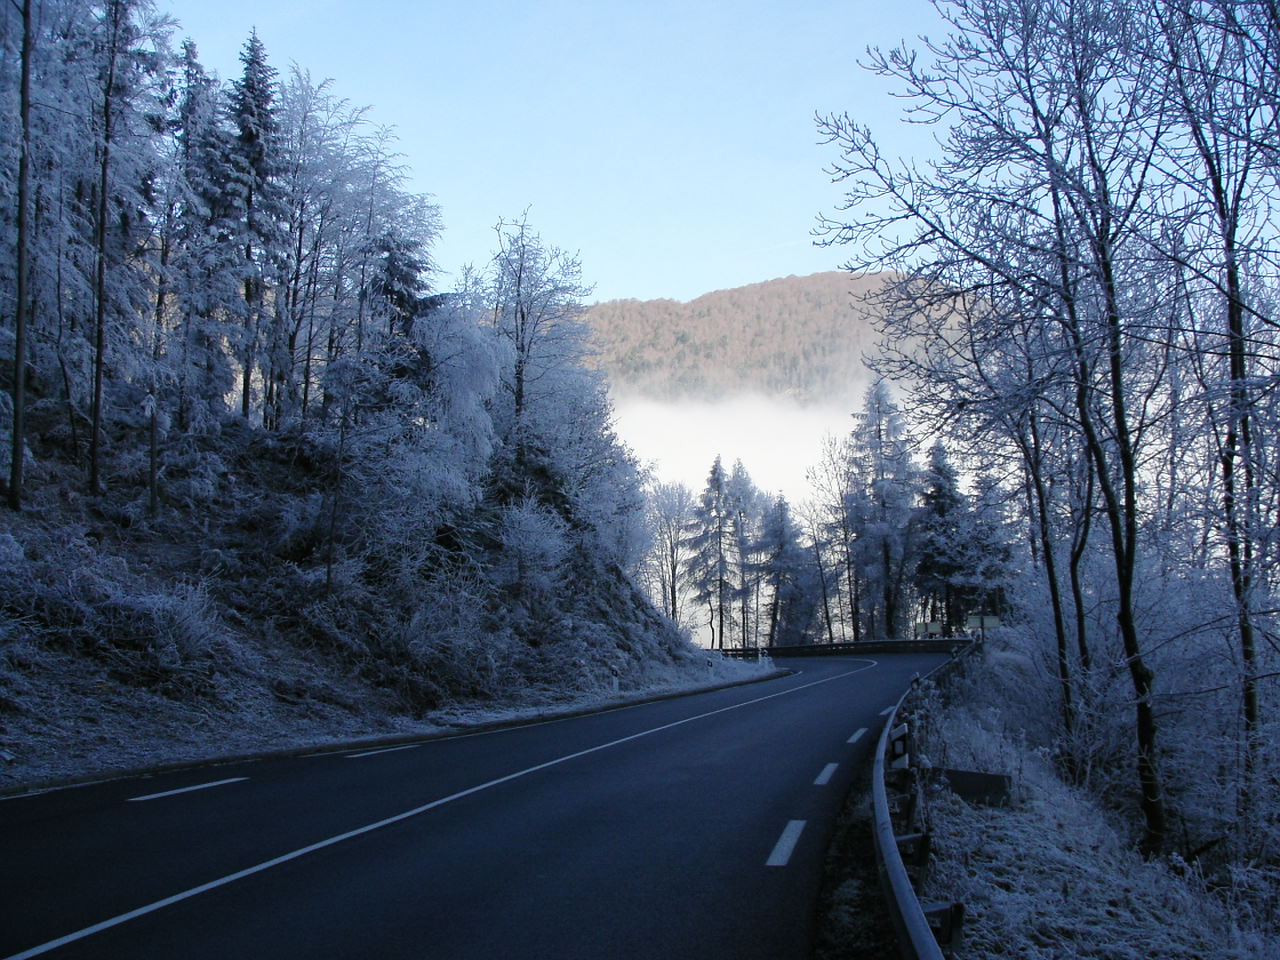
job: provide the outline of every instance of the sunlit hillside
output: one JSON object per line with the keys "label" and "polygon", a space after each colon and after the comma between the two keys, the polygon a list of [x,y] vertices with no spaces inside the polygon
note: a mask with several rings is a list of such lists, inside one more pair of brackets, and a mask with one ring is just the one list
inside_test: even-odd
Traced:
{"label": "sunlit hillside", "polygon": [[860,396],[868,378],[861,356],[872,349],[876,336],[865,299],[879,284],[878,279],[834,271],[799,277],[793,276],[710,293],[686,303],[669,300],[616,300],[594,305],[586,314],[601,349],[600,361],[618,393],[659,400],[716,399],[744,392],[793,398],[806,403],[822,403]]}

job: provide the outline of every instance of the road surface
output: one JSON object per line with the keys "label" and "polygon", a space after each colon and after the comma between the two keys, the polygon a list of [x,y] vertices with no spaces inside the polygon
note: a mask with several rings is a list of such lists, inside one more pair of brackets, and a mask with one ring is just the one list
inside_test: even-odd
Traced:
{"label": "road surface", "polygon": [[797,672],[784,678],[557,721],[396,746],[205,767],[0,801],[0,958],[358,958],[699,958],[808,958],[823,857],[836,813],[859,767],[868,762],[883,715],[917,673],[928,672],[943,656],[897,654],[779,661]]}

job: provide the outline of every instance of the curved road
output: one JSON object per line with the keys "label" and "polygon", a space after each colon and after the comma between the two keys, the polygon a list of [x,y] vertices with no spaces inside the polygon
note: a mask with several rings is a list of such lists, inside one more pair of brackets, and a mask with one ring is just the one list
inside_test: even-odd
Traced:
{"label": "curved road", "polygon": [[939,654],[779,660],[797,672],[786,678],[568,719],[398,746],[200,768],[0,801],[0,957],[277,958],[736,958],[808,958],[822,862],[833,821],[859,765],[867,762],[886,710],[912,679],[945,659]]}

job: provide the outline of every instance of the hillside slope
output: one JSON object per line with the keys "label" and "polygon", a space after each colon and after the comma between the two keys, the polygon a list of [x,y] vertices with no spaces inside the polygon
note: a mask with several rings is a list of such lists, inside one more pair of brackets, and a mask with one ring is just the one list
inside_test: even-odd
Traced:
{"label": "hillside slope", "polygon": [[861,358],[877,341],[864,298],[880,286],[880,279],[833,271],[801,277],[791,276],[707,294],[687,303],[670,300],[619,300],[595,304],[585,314],[600,349],[598,361],[618,393],[668,401],[689,398],[714,399],[745,392],[791,397],[808,403],[857,397],[869,379]]}
{"label": "hillside slope", "polygon": [[[324,488],[333,466],[332,451],[301,436],[274,436],[230,420],[215,437],[185,438],[186,470],[173,459],[165,505],[156,517],[147,517],[143,484],[117,475],[108,499],[76,496],[77,472],[40,448],[39,485],[21,514],[0,509],[0,793],[53,778],[101,775],[113,770],[331,741],[429,730],[480,712],[513,713],[707,679],[706,660],[651,608],[625,574],[587,549],[568,549],[560,564],[561,579],[543,598],[514,598],[502,585],[490,586],[505,550],[491,530],[503,507],[493,498],[457,515],[432,548],[434,562],[400,568],[349,541],[327,581]],[[445,543],[445,537],[473,544],[465,549]]]}

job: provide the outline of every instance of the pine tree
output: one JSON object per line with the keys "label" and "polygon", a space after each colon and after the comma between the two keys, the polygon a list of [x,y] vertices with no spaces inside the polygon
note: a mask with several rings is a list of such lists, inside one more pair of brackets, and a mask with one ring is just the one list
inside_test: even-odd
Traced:
{"label": "pine tree", "polygon": [[730,525],[730,542],[731,550],[729,563],[734,579],[733,594],[737,611],[737,626],[743,648],[756,644],[759,632],[755,610],[759,597],[759,567],[755,553],[758,542],[762,495],[753,482],[741,460],[736,459],[726,484],[726,496]]}
{"label": "pine tree", "polygon": [[262,357],[262,340],[272,341],[274,330],[264,332],[266,292],[279,258],[280,230],[280,204],[277,189],[277,148],[278,127],[274,104],[277,86],[275,69],[268,64],[264,46],[254,29],[241,52],[242,76],[232,84],[231,113],[237,134],[232,155],[232,168],[236,195],[240,204],[238,244],[242,252],[243,327],[240,340],[241,384],[241,414],[246,420],[250,416],[253,377]]}
{"label": "pine tree", "polygon": [[966,537],[972,530],[966,502],[959,488],[957,471],[950,465],[944,445],[939,440],[931,449],[921,491],[921,504],[916,524],[917,548],[914,579],[923,619],[941,623],[944,636],[953,636],[963,628],[968,603],[961,584],[967,565],[973,559]]}
{"label": "pine tree", "polygon": [[796,645],[807,641],[817,612],[816,580],[818,572],[806,559],[789,505],[784,497],[779,496],[770,503],[763,516],[757,548],[759,556],[758,571],[768,597],[766,647]]}
{"label": "pine tree", "polygon": [[696,602],[707,606],[712,648],[723,648],[734,588],[730,578],[731,520],[727,484],[721,460],[718,455],[712,464],[706,484],[695,506],[686,539],[689,551],[688,574]]}
{"label": "pine tree", "polygon": [[384,231],[371,241],[369,246],[375,257],[372,274],[369,278],[367,300],[370,306],[370,317],[378,323],[382,337],[411,336],[414,319],[422,310],[424,305],[426,264],[417,244],[391,227]]}
{"label": "pine tree", "polygon": [[910,521],[916,489],[915,469],[911,457],[905,419],[883,380],[878,380],[867,391],[863,410],[855,416],[856,424],[852,439],[852,453],[858,468],[855,472],[865,481],[865,510],[858,537],[862,544],[861,556],[872,582],[867,588],[879,593],[871,614],[871,635],[884,638],[902,635],[903,628],[904,601],[911,561]]}
{"label": "pine tree", "polygon": [[170,271],[177,296],[178,321],[171,335],[168,357],[175,388],[175,420],[180,429],[206,429],[225,412],[225,400],[235,381],[225,344],[233,335],[227,319],[241,312],[238,287],[242,273],[237,241],[239,201],[234,189],[232,137],[227,126],[216,81],[206,75],[192,40],[184,42],[179,61],[181,76],[175,131],[177,146],[173,173],[176,228],[175,250]]}

